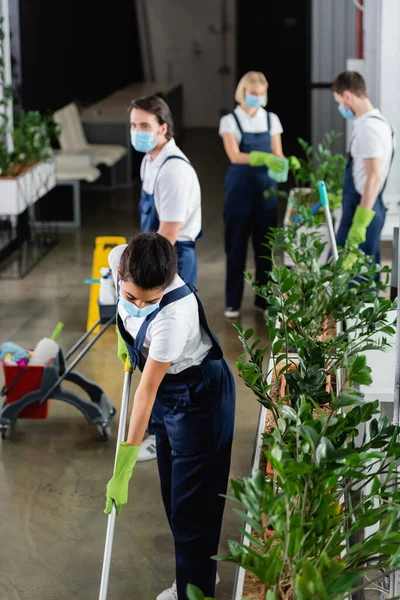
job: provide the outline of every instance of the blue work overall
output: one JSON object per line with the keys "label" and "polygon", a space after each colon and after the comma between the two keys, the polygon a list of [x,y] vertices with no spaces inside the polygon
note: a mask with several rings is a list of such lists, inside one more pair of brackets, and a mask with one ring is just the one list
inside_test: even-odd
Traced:
{"label": "blue work overall", "polygon": [[[154,232],[158,231],[160,223],[155,203],[155,196],[154,192],[157,178],[160,170],[170,159],[179,159],[192,166],[190,162],[181,156],[177,155],[172,155],[167,157],[161,165],[156,177],[152,194],[145,192],[142,186],[139,205],[139,209],[141,216],[141,232]],[[190,283],[195,286],[197,279],[197,257],[195,248],[196,242],[187,240],[189,241],[176,241],[175,246],[177,252],[178,266],[178,274],[185,282]],[[201,231],[197,239],[200,239],[202,234]],[[145,164],[143,176],[143,182],[146,166]],[[173,197],[171,200],[174,201]]]}
{"label": "blue work overall", "polygon": [[[253,167],[249,165],[231,164],[228,169],[225,180],[224,197],[225,249],[227,262],[226,283],[226,306],[236,311],[240,308],[242,300],[244,283],[244,275],[249,237],[252,232],[252,237],[256,267],[255,280],[261,285],[265,285],[269,279],[268,273],[271,269],[270,250],[263,246],[268,229],[277,225],[277,197],[264,198],[264,191],[278,185],[268,175],[268,167]],[[271,153],[270,127],[270,114],[267,113],[268,130],[263,132],[255,133],[244,132],[237,115],[232,113],[241,134],[240,152],[249,153],[255,150]],[[261,298],[256,296],[255,304],[265,309],[265,301]]]}
{"label": "blue work overall", "polygon": [[[350,229],[352,225],[355,212],[361,201],[361,196],[356,189],[353,176],[353,158],[351,154],[351,142],[350,149],[347,156],[347,162],[344,180],[343,191],[342,212],[342,216],[336,237],[336,242],[339,247],[344,247]],[[387,177],[373,207],[376,214],[367,229],[365,242],[361,243],[359,248],[368,255],[373,257],[375,262],[380,264],[380,239],[385,220],[386,210],[384,206],[382,197],[387,181]],[[393,144],[391,164],[394,156],[394,142]],[[376,116],[372,116],[368,118],[375,118],[381,120],[385,120]],[[392,142],[394,135],[392,130]]]}
{"label": "blue work overall", "polygon": [[[232,374],[216,337],[209,328],[201,302],[195,294],[198,305],[200,325],[211,339],[213,345],[203,362],[198,366],[191,367],[177,374],[166,374],[158,390],[152,413],[152,425],[156,436],[157,456],[163,501],[175,544],[177,590],[179,600],[186,600],[186,589],[188,582],[196,585],[208,596],[213,597],[216,577],[216,564],[210,557],[217,554],[225,500],[219,495],[226,494],[229,474],[231,450],[234,427],[235,399],[235,386]],[[117,318],[119,330],[125,342],[134,368],[145,369],[145,360],[142,351],[148,327],[160,311],[168,305],[197,291],[189,284],[167,293],[161,301],[159,309],[147,316],[134,340],[125,329],[119,314]]]}

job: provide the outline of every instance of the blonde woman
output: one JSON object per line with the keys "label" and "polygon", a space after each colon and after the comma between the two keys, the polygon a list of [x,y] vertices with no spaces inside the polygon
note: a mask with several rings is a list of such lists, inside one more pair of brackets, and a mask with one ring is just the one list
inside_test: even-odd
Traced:
{"label": "blonde woman", "polygon": [[[277,226],[277,197],[264,198],[264,191],[277,185],[275,181],[269,177],[268,170],[283,172],[285,163],[281,140],[282,126],[277,115],[266,111],[268,83],[264,75],[260,72],[251,71],[245,74],[239,82],[236,90],[235,99],[238,104],[233,113],[225,116],[221,119],[219,133],[223,140],[225,150],[231,163],[226,174],[224,196],[225,248],[227,261],[225,317],[230,318],[239,318],[244,286],[244,275],[249,237],[252,236],[256,268],[255,280],[261,285],[266,284],[268,277],[266,271],[270,271],[270,262],[267,257],[268,249],[263,246],[268,228]],[[262,298],[256,296],[255,304],[259,309],[265,310],[265,303]],[[295,167],[296,157],[290,157],[291,167]]]}

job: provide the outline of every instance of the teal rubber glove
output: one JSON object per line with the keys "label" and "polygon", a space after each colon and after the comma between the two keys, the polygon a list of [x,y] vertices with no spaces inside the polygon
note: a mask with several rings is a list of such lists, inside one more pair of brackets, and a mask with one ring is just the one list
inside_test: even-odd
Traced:
{"label": "teal rubber glove", "polygon": [[290,156],[288,159],[289,165],[289,169],[293,171],[296,171],[300,169],[301,165],[300,161],[299,160],[296,156]]}
{"label": "teal rubber glove", "polygon": [[128,492],[129,482],[133,472],[134,467],[137,461],[140,447],[129,445],[122,441],[119,447],[114,475],[107,484],[106,491],[106,507],[104,512],[107,514],[111,513],[113,503],[115,504],[117,517],[119,515],[122,507],[128,500]]}
{"label": "teal rubber glove", "polygon": [[131,368],[132,366],[129,354],[127,349],[126,344],[121,335],[119,331],[118,325],[116,326],[117,340],[117,352],[118,358],[125,364],[127,360]]}
{"label": "teal rubber glove", "polygon": [[278,172],[282,172],[285,168],[285,159],[278,158],[274,154],[258,151],[252,151],[249,155],[249,164],[254,167],[266,166],[272,171]]}
{"label": "teal rubber glove", "polygon": [[366,232],[369,225],[373,219],[375,215],[375,211],[365,208],[359,205],[356,210],[351,227],[348,234],[348,244],[350,248],[356,248],[366,240]]}
{"label": "teal rubber glove", "polygon": [[287,181],[288,177],[289,169],[289,163],[287,159],[283,159],[285,162],[285,167],[283,171],[279,172],[275,172],[269,168],[268,173],[269,177],[279,183],[283,183]]}

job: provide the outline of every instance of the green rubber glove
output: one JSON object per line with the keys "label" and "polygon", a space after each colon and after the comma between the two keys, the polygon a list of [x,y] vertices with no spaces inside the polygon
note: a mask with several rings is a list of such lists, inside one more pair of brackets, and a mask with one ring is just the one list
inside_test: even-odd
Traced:
{"label": "green rubber glove", "polygon": [[293,171],[296,171],[300,169],[301,165],[300,161],[299,160],[296,156],[290,156],[288,159],[289,165],[289,169]]}
{"label": "green rubber glove", "polygon": [[258,151],[252,151],[249,155],[249,164],[254,167],[266,166],[271,170],[279,173],[285,169],[285,159],[278,158],[274,154]]}
{"label": "green rubber glove", "polygon": [[348,253],[344,260],[343,265],[345,270],[347,271],[351,271],[356,263],[357,261],[357,256],[352,252],[348,252]]}
{"label": "green rubber glove", "polygon": [[122,441],[119,447],[114,475],[107,484],[106,491],[106,507],[104,512],[107,514],[111,513],[113,502],[115,503],[117,516],[119,515],[122,507],[128,500],[128,492],[129,482],[132,475],[133,469],[137,461],[140,447],[129,445]]}
{"label": "green rubber glove", "polygon": [[285,162],[285,169],[280,172],[276,172],[270,169],[269,168],[268,173],[269,177],[279,183],[281,183],[286,182],[288,178],[289,168],[289,163],[287,159],[283,159]]}
{"label": "green rubber glove", "polygon": [[373,219],[375,215],[375,211],[365,208],[359,205],[356,210],[351,227],[349,231],[347,240],[350,248],[356,248],[366,240],[366,232],[369,225]]}
{"label": "green rubber glove", "polygon": [[117,352],[118,357],[125,365],[126,361],[128,361],[130,366],[132,366],[128,351],[125,342],[122,337],[119,331],[118,325],[116,326],[117,340],[117,345],[118,343]]}

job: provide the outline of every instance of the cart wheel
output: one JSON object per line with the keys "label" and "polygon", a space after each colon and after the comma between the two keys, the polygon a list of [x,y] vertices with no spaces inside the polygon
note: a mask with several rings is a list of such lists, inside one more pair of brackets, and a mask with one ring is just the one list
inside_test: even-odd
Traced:
{"label": "cart wheel", "polygon": [[108,441],[110,437],[110,428],[107,426],[99,425],[97,426],[100,433],[100,439],[103,441]]}
{"label": "cart wheel", "polygon": [[116,416],[115,415],[117,412],[117,410],[113,405],[110,410],[110,417]]}
{"label": "cart wheel", "polygon": [[8,427],[6,426],[2,426],[0,429],[1,437],[3,440],[7,439],[8,435]]}

